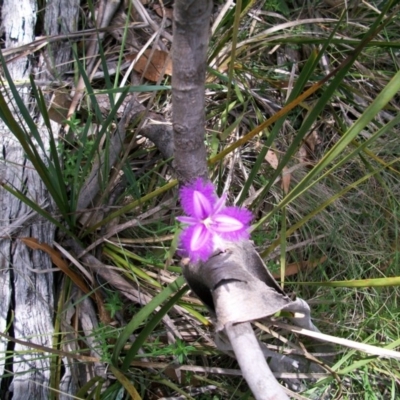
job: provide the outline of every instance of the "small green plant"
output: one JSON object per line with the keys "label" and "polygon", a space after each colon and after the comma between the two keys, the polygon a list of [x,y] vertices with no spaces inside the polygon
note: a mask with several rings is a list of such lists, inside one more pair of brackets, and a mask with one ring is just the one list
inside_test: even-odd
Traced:
{"label": "small green plant", "polygon": [[104,304],[105,307],[110,313],[111,318],[114,318],[115,314],[120,311],[121,311],[124,305],[124,304],[119,293],[120,292],[109,292],[106,300]]}
{"label": "small green plant", "polygon": [[119,331],[113,327],[102,323],[99,323],[98,327],[93,330],[92,334],[95,339],[95,343],[97,344],[94,348],[98,353],[102,362],[109,363],[111,362],[111,355],[113,348],[111,342],[116,340],[119,335]]}
{"label": "small green plant", "polygon": [[180,364],[184,364],[183,363],[189,354],[195,350],[196,350],[194,346],[188,345],[183,341],[181,339],[177,339],[174,345],[171,346],[172,353],[176,358]]}
{"label": "small green plant", "polygon": [[74,141],[73,143],[69,143],[65,140],[58,142],[58,149],[63,165],[63,175],[64,181],[67,186],[73,185],[77,182],[83,182],[84,179],[82,166],[88,162],[93,162],[89,159],[95,142],[94,138],[88,138],[85,128],[80,119],[79,119],[74,116],[71,119],[65,122],[70,126],[70,132],[73,133]]}
{"label": "small green plant", "polygon": [[[157,339],[152,343],[146,345],[147,351],[145,355],[150,357],[154,357],[167,356],[172,357],[182,365],[186,359],[192,352],[196,351],[196,348],[194,346],[186,344],[184,341],[178,338],[175,343],[162,347],[160,346],[161,342]],[[143,354],[139,355],[143,357]]]}
{"label": "small green plant", "polygon": [[263,8],[266,11],[274,11],[280,13],[281,13],[286,17],[290,16],[290,11],[285,1],[275,0],[268,0],[264,3]]}

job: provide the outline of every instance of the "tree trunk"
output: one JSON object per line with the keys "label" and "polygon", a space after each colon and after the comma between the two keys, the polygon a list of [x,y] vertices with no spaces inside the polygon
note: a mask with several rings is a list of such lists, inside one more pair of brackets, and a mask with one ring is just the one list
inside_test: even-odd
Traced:
{"label": "tree trunk", "polygon": [[[0,323],[0,332],[4,332],[13,337],[52,348],[53,322],[54,312],[53,273],[37,273],[32,270],[44,271],[53,267],[48,255],[39,251],[31,251],[18,238],[33,237],[44,243],[53,244],[55,229],[49,222],[38,216],[23,203],[0,186]],[[0,338],[0,398],[8,398],[11,392],[14,400],[37,400],[49,398],[50,359],[47,354],[33,354],[31,350],[19,344],[12,343]],[[1,120],[0,123],[0,146],[2,158],[0,162],[0,181],[15,189],[19,190],[48,211],[52,210],[52,202],[44,185],[32,165],[28,160],[20,144]],[[38,12],[36,0],[4,0],[1,17],[5,38],[5,49],[15,48],[34,41]],[[48,0],[45,21],[45,28],[48,34],[65,33],[69,30],[75,30],[79,1],[71,0]],[[11,56],[12,60],[7,65],[14,83],[26,83],[33,70],[33,55],[17,54],[21,57]],[[47,55],[45,65],[70,59],[70,45],[51,45],[55,55]],[[30,88],[21,84],[19,92],[27,107],[33,115],[37,113],[30,94]],[[47,149],[48,139],[48,131],[42,128],[42,140]],[[4,362],[6,349],[12,351],[13,357]],[[56,67],[45,78],[56,77]],[[1,379],[3,372],[6,376],[11,373],[11,377]],[[71,10],[77,15],[71,19]],[[18,108],[10,106],[14,111]]]}
{"label": "tree trunk", "polygon": [[174,150],[175,158],[174,165],[178,180],[182,185],[198,177],[208,178],[207,156],[204,142],[205,134],[205,83],[206,59],[209,37],[209,26],[213,1],[180,0],[175,2],[174,11],[174,28],[172,52],[173,68],[172,84],[173,88],[172,95],[174,142]]}

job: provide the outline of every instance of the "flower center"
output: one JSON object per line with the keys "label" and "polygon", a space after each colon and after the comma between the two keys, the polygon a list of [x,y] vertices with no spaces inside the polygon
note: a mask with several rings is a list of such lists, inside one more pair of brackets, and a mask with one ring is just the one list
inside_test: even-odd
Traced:
{"label": "flower center", "polygon": [[210,216],[208,217],[203,220],[202,221],[202,222],[208,230],[212,224],[212,220]]}

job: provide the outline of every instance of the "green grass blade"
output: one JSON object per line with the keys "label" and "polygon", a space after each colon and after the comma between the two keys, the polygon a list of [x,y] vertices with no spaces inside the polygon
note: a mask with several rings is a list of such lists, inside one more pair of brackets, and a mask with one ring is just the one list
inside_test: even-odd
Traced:
{"label": "green grass blade", "polygon": [[[123,93],[115,104],[115,105],[110,111],[110,112],[105,120],[101,119],[102,123],[101,124],[101,128],[96,138],[95,142],[91,151],[88,156],[88,161],[83,169],[83,176],[87,176],[88,173],[91,168],[91,160],[94,160],[95,154],[98,150],[98,148],[103,137],[108,134],[110,127],[111,123],[116,120],[116,115],[118,110],[125,98],[128,92],[129,87],[125,87]],[[105,176],[108,176],[108,170]],[[105,150],[108,152],[108,149]]]}
{"label": "green grass blade", "polygon": [[88,234],[93,231],[106,224],[113,219],[122,215],[127,212],[148,201],[173,188],[178,184],[177,180],[173,180],[165,185],[143,196],[143,197],[128,204],[117,211],[111,214],[103,220],[99,222],[87,229],[86,234]]}
{"label": "green grass blade", "polygon": [[[57,166],[57,150],[55,146],[54,139],[51,133],[51,129],[48,131],[50,135],[49,141],[50,145],[51,159],[47,154],[49,150],[45,148],[44,144],[36,124],[25,105],[8,71],[2,53],[0,57],[6,79],[14,101],[17,108],[17,114],[23,118],[23,121],[17,121],[10,109],[2,92],[0,92],[0,116],[21,145],[27,157],[34,167],[66,221],[70,221],[68,216],[69,210],[66,189],[60,176],[60,165]],[[40,111],[43,112],[43,117],[46,122],[47,109],[45,109],[44,100],[37,91],[36,87],[33,82],[32,89]],[[43,155],[41,155],[37,149],[37,145],[41,148]],[[42,160],[42,156],[47,160],[47,164]],[[46,126],[50,123],[47,118]],[[36,143],[32,140],[32,136],[35,139]],[[30,131],[26,130],[25,125]]]}
{"label": "green grass blade", "polygon": [[134,386],[131,381],[127,378],[123,372],[122,372],[117,368],[112,365],[110,365],[111,372],[115,375],[116,379],[121,383],[129,394],[131,400],[141,400],[142,398],[139,394]]}
{"label": "green grass blade", "polygon": [[79,71],[79,73],[83,80],[85,85],[86,92],[90,99],[91,105],[95,114],[96,119],[98,123],[102,123],[103,119],[103,117],[99,106],[96,98],[92,90],[92,88],[90,80],[86,72],[86,70],[79,58],[79,57],[74,48],[72,48],[76,64]]}
{"label": "green grass blade", "polygon": [[[275,208],[271,213],[261,219],[255,226],[261,225],[268,218],[280,209],[294,200],[325,176],[341,165],[351,157],[349,156],[344,160],[338,163],[318,179],[312,182],[311,181],[327,167],[336,158],[340,156],[345,149],[373,119],[398,92],[400,89],[400,72],[398,72],[391,80],[371,104],[363,114],[343,136],[298,184]],[[388,126],[394,126],[393,120]],[[398,115],[394,121],[398,122]]]}
{"label": "green grass blade", "polygon": [[[64,181],[62,170],[62,163],[59,157],[59,153],[52,129],[43,93],[37,88],[32,76],[31,79],[31,85],[32,91],[42,117],[46,125],[49,137],[49,144],[50,148],[48,153],[42,144],[42,149],[47,161],[47,165],[49,173],[49,178],[52,183],[52,185],[60,195],[61,200],[58,206],[61,212],[70,224],[69,217],[71,210],[68,198],[68,191]],[[38,142],[41,141],[41,137],[39,133],[34,137]]]}
{"label": "green grass blade", "polygon": [[[312,212],[292,226],[286,231],[285,238],[289,237],[293,233],[302,226],[308,221],[327,207],[335,201],[341,197],[349,191],[355,188],[375,175],[380,172],[384,170],[388,165],[393,164],[399,161],[400,159],[394,159],[387,165],[385,165],[366,175],[346,187],[327,200],[322,203]],[[272,252],[275,247],[279,245],[281,239],[279,237],[264,251],[261,253],[261,257],[265,257]],[[281,205],[279,204],[277,207]]]}
{"label": "green grass blade", "polygon": [[101,384],[104,380],[105,379],[99,376],[95,376],[82,386],[76,394],[76,397],[79,398],[84,398],[86,399],[90,389],[96,384],[99,383]]}
{"label": "green grass blade", "polygon": [[298,284],[310,286],[319,286],[334,287],[357,288],[385,287],[400,286],[400,277],[399,276],[395,277],[377,278],[355,280],[335,281],[323,282],[325,281],[317,282],[297,282]]}
{"label": "green grass blade", "polygon": [[178,291],[185,283],[184,277],[180,276],[175,281],[170,284],[156,296],[147,304],[136,314],[125,328],[118,339],[115,345],[112,357],[112,362],[114,366],[118,366],[118,361],[121,352],[123,348],[128,341],[130,336],[154,311],[158,307],[170,296]]}
{"label": "green grass blade", "polygon": [[73,238],[77,240],[76,236],[63,224],[57,220],[50,214],[43,209],[40,205],[30,199],[20,191],[12,188],[6,184],[2,184],[0,183],[2,187],[14,196],[27,205],[40,215],[44,217],[47,220],[52,223],[64,232],[71,236]]}
{"label": "green grass blade", "polygon": [[126,371],[137,354],[140,348],[144,343],[154,329],[160,322],[167,312],[172,308],[188,289],[188,287],[184,286],[156,313],[156,315],[147,322],[143,329],[138,336],[125,356],[122,366],[122,370]]}
{"label": "green grass blade", "polygon": [[[256,161],[244,185],[238,204],[241,204],[248,196],[249,189],[254,180],[259,173],[259,171],[269,149],[273,142],[276,138],[284,122],[286,117],[281,117],[275,124],[272,130],[268,136],[267,141],[257,157]],[[286,104],[288,104],[298,96],[304,88],[309,79],[310,76],[315,68],[322,53],[313,52],[304,66]],[[269,191],[270,184],[264,189]]]}

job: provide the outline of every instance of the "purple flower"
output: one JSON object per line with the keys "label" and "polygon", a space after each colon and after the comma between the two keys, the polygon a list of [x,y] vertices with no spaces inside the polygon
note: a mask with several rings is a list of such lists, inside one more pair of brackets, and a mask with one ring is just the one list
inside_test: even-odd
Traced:
{"label": "purple flower", "polygon": [[180,238],[180,246],[193,262],[200,260],[205,261],[217,250],[224,250],[226,241],[236,241],[249,238],[249,224],[252,218],[251,212],[246,209],[235,207],[225,207],[226,193],[219,199],[215,194],[213,184],[198,178],[192,183],[181,188],[180,193],[181,204],[184,211],[188,216],[177,217],[177,220],[188,226],[182,231]]}

